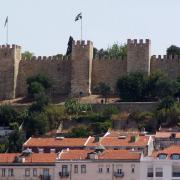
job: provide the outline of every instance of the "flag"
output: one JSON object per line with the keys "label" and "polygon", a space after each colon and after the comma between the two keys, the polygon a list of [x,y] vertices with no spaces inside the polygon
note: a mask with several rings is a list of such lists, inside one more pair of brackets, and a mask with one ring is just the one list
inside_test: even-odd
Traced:
{"label": "flag", "polygon": [[79,21],[77,20],[82,19],[82,13],[80,13],[76,16],[75,21]]}
{"label": "flag", "polygon": [[8,17],[7,15],[4,26],[5,28],[8,22]]}

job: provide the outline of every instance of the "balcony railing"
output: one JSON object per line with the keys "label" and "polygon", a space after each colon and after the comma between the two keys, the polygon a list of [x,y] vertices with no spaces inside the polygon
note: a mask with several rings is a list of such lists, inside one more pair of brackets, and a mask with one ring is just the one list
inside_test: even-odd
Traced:
{"label": "balcony railing", "polygon": [[180,177],[180,172],[173,172],[172,175],[172,177]]}
{"label": "balcony railing", "polygon": [[114,172],[114,176],[117,177],[124,177],[124,172]]}
{"label": "balcony railing", "polygon": [[59,176],[62,177],[68,177],[69,176],[69,172],[59,172]]}
{"label": "balcony railing", "polygon": [[148,172],[147,175],[147,177],[153,177],[153,172]]}
{"label": "balcony railing", "polygon": [[51,180],[51,176],[49,175],[40,175],[40,180]]}

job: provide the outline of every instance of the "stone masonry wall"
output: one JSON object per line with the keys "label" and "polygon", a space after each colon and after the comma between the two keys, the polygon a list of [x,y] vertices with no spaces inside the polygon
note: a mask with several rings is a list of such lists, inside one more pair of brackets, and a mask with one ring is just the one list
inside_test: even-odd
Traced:
{"label": "stone masonry wall", "polygon": [[146,40],[144,43],[142,39],[139,40],[139,43],[137,39],[132,40],[128,39],[127,48],[128,46],[127,53],[127,72],[129,73],[138,72],[142,72],[149,75],[150,73],[150,65],[151,47],[151,43],[149,39],[146,39]]}
{"label": "stone masonry wall", "polygon": [[17,82],[16,96],[23,96],[27,94],[27,90],[26,79],[31,76],[34,76],[38,74],[44,74],[48,76],[52,82],[53,84],[51,92],[51,95],[61,95],[68,94],[70,90],[70,79],[71,63],[69,59],[62,59],[62,57],[42,57],[36,58],[34,57],[33,59],[29,60],[21,60],[19,67],[19,70]]}
{"label": "stone masonry wall", "polygon": [[127,59],[93,59],[92,68],[92,91],[100,82],[104,82],[108,84],[112,87],[113,92],[114,92],[116,87],[116,83],[119,77],[120,77],[127,74]]}
{"label": "stone masonry wall", "polygon": [[158,57],[154,56],[152,56],[151,61],[151,73],[153,73],[157,71],[160,71],[168,75],[168,77],[173,78],[178,78],[176,77],[180,76],[180,57],[178,56],[173,57],[171,56],[163,56],[163,57],[159,55]]}
{"label": "stone masonry wall", "polygon": [[86,44],[85,41],[79,42],[81,41],[77,41],[76,44],[74,41],[72,48],[71,68],[71,93],[70,91],[71,96],[79,96],[81,92],[83,96],[84,95],[88,95],[91,94],[91,86],[92,68],[93,49],[93,47],[92,42],[89,41],[88,40]]}
{"label": "stone masonry wall", "polygon": [[18,70],[18,66],[20,58],[21,53],[21,49],[20,47],[16,45],[12,45],[12,47],[9,45],[2,45],[4,46],[0,46],[0,100],[8,99],[12,99],[15,98],[16,79],[17,78]]}

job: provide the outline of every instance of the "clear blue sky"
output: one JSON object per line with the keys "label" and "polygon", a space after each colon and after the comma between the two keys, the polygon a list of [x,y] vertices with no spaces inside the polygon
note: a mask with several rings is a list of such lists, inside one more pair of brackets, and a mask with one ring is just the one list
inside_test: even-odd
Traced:
{"label": "clear blue sky", "polygon": [[28,50],[33,52],[37,55],[53,55],[59,53],[65,53],[69,36],[72,35],[76,39],[80,39],[80,22],[74,22],[74,18],[79,12],[83,12],[83,39],[87,40],[88,39],[93,41],[94,45],[98,48],[106,48],[116,42],[125,43],[128,38],[133,38],[141,39],[150,38],[152,41],[152,54],[164,54],[167,47],[173,44],[180,46],[180,0],[0,0],[0,44],[4,44],[6,40],[5,35],[4,22],[7,15],[9,16],[9,43],[14,43],[22,46],[23,50]]}

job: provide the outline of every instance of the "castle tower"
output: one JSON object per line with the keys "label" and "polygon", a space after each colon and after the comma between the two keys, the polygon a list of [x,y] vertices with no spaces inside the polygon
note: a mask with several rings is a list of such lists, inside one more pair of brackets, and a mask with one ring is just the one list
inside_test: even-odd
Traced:
{"label": "castle tower", "polygon": [[71,65],[71,96],[75,96],[78,97],[81,95],[87,95],[91,94],[91,84],[92,68],[93,50],[93,46],[92,42],[88,41],[87,40],[87,44],[85,44],[85,41],[79,42],[81,41],[77,41],[77,43],[73,42],[72,50]]}
{"label": "castle tower", "polygon": [[21,59],[21,47],[16,45],[11,45],[13,46],[7,45],[4,45],[0,46],[0,100],[8,99],[12,99],[15,98],[16,94],[16,85],[18,72],[20,59]]}
{"label": "castle tower", "polygon": [[139,42],[138,43],[137,39],[132,40],[128,39],[127,46],[128,46],[127,55],[127,71],[128,73],[137,72],[142,72],[148,75],[150,74],[150,65],[151,47],[151,43],[149,39],[146,39],[145,43],[141,38]]}

